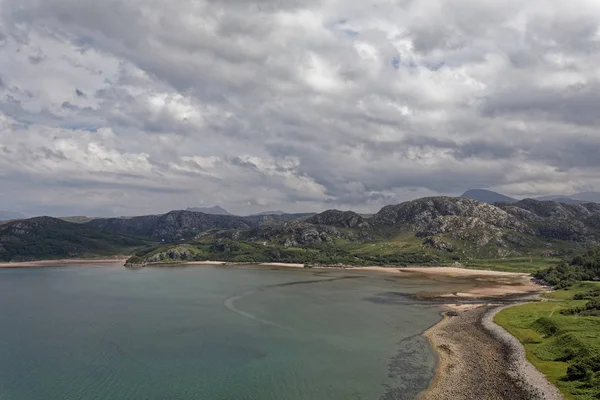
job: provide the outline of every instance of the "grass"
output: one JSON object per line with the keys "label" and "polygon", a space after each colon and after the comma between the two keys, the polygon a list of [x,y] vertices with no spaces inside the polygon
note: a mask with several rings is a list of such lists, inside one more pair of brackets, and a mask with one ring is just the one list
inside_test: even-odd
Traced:
{"label": "grass", "polygon": [[566,398],[579,400],[596,399],[600,396],[600,388],[592,387],[586,382],[578,380],[567,380],[567,367],[582,357],[600,354],[600,317],[569,315],[561,315],[560,310],[583,305],[586,300],[573,300],[573,296],[577,293],[588,291],[595,288],[600,288],[600,282],[586,282],[579,284],[568,290],[562,290],[546,294],[545,301],[511,307],[501,311],[495,317],[495,322],[502,326],[522,343],[526,351],[526,357],[536,368],[546,375],[549,381],[556,385]]}
{"label": "grass", "polygon": [[532,273],[542,269],[544,269],[557,264],[562,259],[556,258],[534,256],[529,257],[512,257],[502,258],[478,259],[465,263],[465,267],[476,269],[485,269],[508,272],[521,272]]}

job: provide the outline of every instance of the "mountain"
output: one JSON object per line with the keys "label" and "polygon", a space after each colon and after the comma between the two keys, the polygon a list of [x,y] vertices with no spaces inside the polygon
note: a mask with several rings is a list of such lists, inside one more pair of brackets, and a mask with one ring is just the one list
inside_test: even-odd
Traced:
{"label": "mountain", "polygon": [[272,211],[266,211],[255,213],[248,216],[256,216],[273,215],[283,215],[287,214],[286,212],[279,210],[276,210]]}
{"label": "mountain", "polygon": [[97,218],[97,217],[77,216],[68,216],[64,217],[59,217],[59,219],[69,222],[76,223],[85,223],[93,220]]}
{"label": "mountain", "polygon": [[0,226],[0,260],[17,260],[115,254],[136,249],[136,261],[145,262],[212,259],[239,262],[283,261],[317,264],[388,265],[468,262],[473,260],[511,257],[532,258],[555,257],[597,246],[600,241],[600,203],[572,204],[531,199],[491,204],[464,197],[429,197],[384,207],[373,215],[363,215],[350,211],[330,210],[317,214],[258,215],[243,217],[186,211],[172,211],[163,215],[151,215],[128,218],[99,218],[83,223],[72,223],[55,218],[45,217],[6,222]]}
{"label": "mountain", "polygon": [[4,211],[0,210],[0,221],[2,220],[6,220],[21,219],[26,217],[22,214],[17,212]]}
{"label": "mountain", "polygon": [[275,214],[253,215],[241,217],[245,222],[251,226],[264,226],[268,225],[283,224],[292,221],[305,219],[315,214],[313,213],[302,213],[290,214],[284,213],[282,214]]}
{"label": "mountain", "polygon": [[155,227],[162,215],[148,215],[146,216],[142,216],[127,218],[98,218],[84,223],[84,225],[109,233],[128,235],[148,239],[152,238]]}
{"label": "mountain", "polygon": [[19,220],[0,225],[0,261],[22,261],[40,259],[51,259],[89,256],[110,255],[117,254],[124,251],[128,252],[131,248],[145,245],[144,241],[120,235],[108,234],[84,225],[71,223],[53,217],[39,217],[30,219]]}
{"label": "mountain", "polygon": [[537,200],[548,201],[555,201],[563,203],[572,204],[578,204],[587,203],[591,202],[600,203],[600,192],[581,192],[566,196],[562,195],[550,195],[538,197],[534,198]]}
{"label": "mountain", "polygon": [[192,238],[201,233],[215,229],[223,229],[250,228],[250,224],[240,217],[227,215],[222,215],[208,214],[199,212],[183,211],[172,211],[163,215],[157,215],[143,216],[128,218],[109,218],[105,219],[99,218],[86,223],[85,225],[99,229],[105,232],[130,235],[154,240],[165,241],[172,241]]}
{"label": "mountain", "polygon": [[534,198],[535,200],[544,201],[551,201],[558,202],[566,204],[582,204],[587,203],[587,201],[579,200],[574,199],[570,197],[559,195],[546,195],[548,196],[543,196]]}
{"label": "mountain", "polygon": [[471,189],[462,194],[460,197],[472,199],[491,204],[498,203],[513,203],[518,201],[518,200],[504,195],[493,191],[482,189]]}
{"label": "mountain", "polygon": [[307,223],[319,225],[326,225],[345,228],[364,228],[369,226],[369,225],[365,218],[354,212],[350,211],[328,210],[324,212],[305,219]]}
{"label": "mountain", "polygon": [[589,191],[591,192],[582,192],[573,194],[567,197],[573,198],[571,199],[587,202],[591,202],[600,203],[600,192],[593,192]]}
{"label": "mountain", "polygon": [[530,199],[510,203],[502,202],[494,205],[468,198],[442,197],[429,197],[384,207],[373,216],[365,216],[349,211],[329,210],[322,213],[291,220],[276,216],[243,218],[248,227],[207,231],[184,243],[150,249],[139,254],[141,261],[162,261],[177,260],[182,253],[188,259],[215,259],[238,262],[277,261],[300,262],[312,264],[396,264],[433,263],[476,260],[482,258],[523,257],[541,257],[556,256],[596,245],[600,240],[600,204],[568,204]]}
{"label": "mountain", "polygon": [[[600,192],[582,192],[569,195],[550,195],[535,197],[534,200],[543,201],[551,201],[569,204],[582,204],[590,202],[600,203]],[[514,203],[520,200],[518,200],[493,191],[482,189],[471,189],[462,194],[461,197],[468,198],[491,204],[500,203]]]}
{"label": "mountain", "polygon": [[230,216],[234,215],[229,212],[223,208],[219,206],[216,206],[212,207],[195,207],[187,208],[186,211],[194,212],[198,212],[207,214],[216,215],[226,215]]}

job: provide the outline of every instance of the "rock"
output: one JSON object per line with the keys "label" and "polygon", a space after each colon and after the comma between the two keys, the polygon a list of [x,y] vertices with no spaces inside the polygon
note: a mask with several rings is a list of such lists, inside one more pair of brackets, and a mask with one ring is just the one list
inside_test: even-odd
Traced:
{"label": "rock", "polygon": [[365,218],[354,212],[350,211],[329,210],[322,213],[314,215],[306,220],[307,223],[322,225],[326,225],[345,228],[368,228],[369,224]]}
{"label": "rock", "polygon": [[424,247],[428,247],[436,249],[445,251],[452,252],[456,249],[455,248],[452,244],[445,241],[439,237],[435,236],[433,237],[429,237],[425,239],[423,243]]}

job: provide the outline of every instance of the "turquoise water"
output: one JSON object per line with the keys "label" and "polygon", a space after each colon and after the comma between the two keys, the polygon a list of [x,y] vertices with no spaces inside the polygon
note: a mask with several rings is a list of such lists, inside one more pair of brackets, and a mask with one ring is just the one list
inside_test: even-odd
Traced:
{"label": "turquoise water", "polygon": [[35,400],[208,399],[289,400],[412,399],[427,386],[433,374],[435,357],[420,333],[441,319],[437,307],[412,301],[401,295],[429,289],[432,282],[394,278],[375,273],[208,266],[149,268],[130,271],[120,266],[89,266],[0,269],[0,400]]}

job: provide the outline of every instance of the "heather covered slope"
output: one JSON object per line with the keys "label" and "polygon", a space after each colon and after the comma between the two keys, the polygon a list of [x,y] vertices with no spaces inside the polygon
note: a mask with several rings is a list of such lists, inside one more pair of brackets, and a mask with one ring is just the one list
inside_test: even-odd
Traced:
{"label": "heather covered slope", "polygon": [[142,240],[112,233],[105,233],[80,224],[70,223],[59,219],[48,217],[40,217],[30,219],[14,221],[0,226],[0,261],[22,261],[42,259],[50,259],[112,255],[122,253],[129,253],[134,249],[147,243]]}

